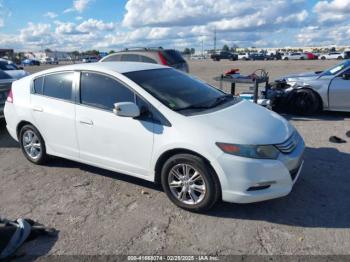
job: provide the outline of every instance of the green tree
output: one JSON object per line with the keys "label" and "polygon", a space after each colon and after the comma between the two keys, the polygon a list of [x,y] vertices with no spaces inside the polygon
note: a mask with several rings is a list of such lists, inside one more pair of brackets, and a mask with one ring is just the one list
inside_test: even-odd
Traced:
{"label": "green tree", "polygon": [[185,48],[183,52],[183,54],[187,55],[191,54],[191,50],[189,48]]}
{"label": "green tree", "polygon": [[190,51],[191,54],[194,54],[195,53],[195,49],[193,48],[191,48]]}
{"label": "green tree", "polygon": [[112,54],[116,52],[114,50],[110,50],[109,53],[110,54]]}
{"label": "green tree", "polygon": [[228,46],[228,45],[225,44],[222,48],[223,51],[229,51],[230,50]]}

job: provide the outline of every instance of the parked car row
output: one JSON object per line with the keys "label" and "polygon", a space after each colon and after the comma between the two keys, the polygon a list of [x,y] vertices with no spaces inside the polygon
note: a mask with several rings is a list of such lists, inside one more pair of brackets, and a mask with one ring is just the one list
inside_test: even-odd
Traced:
{"label": "parked car row", "polygon": [[29,73],[23,70],[23,67],[19,67],[11,61],[10,60],[2,59],[0,57],[0,70],[4,71],[5,73],[9,75],[13,78],[15,79],[19,79],[23,77],[28,75]]}
{"label": "parked car row", "polygon": [[219,61],[223,59],[227,59],[232,61],[237,60],[246,60],[244,61],[253,60],[308,60],[323,59],[321,60],[330,59],[339,59],[337,60],[346,59],[350,59],[350,51],[340,52],[332,52],[325,54],[317,54],[310,52],[301,52],[279,53],[281,52],[273,53],[269,53],[271,54],[260,52],[247,52],[235,53],[226,51],[218,53],[211,55],[211,59],[215,61]]}
{"label": "parked car row", "polygon": [[8,96],[8,94],[11,88],[12,82],[16,80],[13,78],[8,74],[2,70],[0,68],[0,121],[3,117],[4,119],[4,114],[3,109],[4,111],[5,102]]}

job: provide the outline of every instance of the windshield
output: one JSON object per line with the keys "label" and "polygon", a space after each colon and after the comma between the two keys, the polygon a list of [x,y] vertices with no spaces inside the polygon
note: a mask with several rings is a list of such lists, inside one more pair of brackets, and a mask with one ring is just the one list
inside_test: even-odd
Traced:
{"label": "windshield", "polygon": [[350,60],[347,60],[329,69],[324,71],[322,74],[322,76],[336,75],[337,74],[343,70],[344,69],[350,66]]}
{"label": "windshield", "polygon": [[3,70],[18,70],[17,66],[15,64],[6,62],[4,61],[0,61],[0,69]]}
{"label": "windshield", "polygon": [[225,96],[225,93],[211,86],[177,70],[168,68],[170,69],[158,69],[139,71],[125,73],[126,76],[139,85],[168,107],[176,111],[189,108],[193,109],[195,108],[200,109],[212,107],[217,99]]}

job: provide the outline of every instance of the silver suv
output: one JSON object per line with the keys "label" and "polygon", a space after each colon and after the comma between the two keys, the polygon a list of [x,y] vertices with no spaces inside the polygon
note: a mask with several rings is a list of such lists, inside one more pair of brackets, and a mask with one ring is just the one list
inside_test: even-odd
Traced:
{"label": "silver suv", "polygon": [[114,53],[102,58],[99,62],[105,62],[126,61],[139,62],[152,63],[170,66],[179,70],[183,71],[187,73],[189,72],[189,68],[187,63],[180,53],[179,51],[173,49],[153,48],[136,48],[134,49],[126,49],[120,52]]}

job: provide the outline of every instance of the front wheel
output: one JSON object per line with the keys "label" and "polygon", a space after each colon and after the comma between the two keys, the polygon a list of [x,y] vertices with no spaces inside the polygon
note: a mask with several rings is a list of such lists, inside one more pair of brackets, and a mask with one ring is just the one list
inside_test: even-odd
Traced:
{"label": "front wheel", "polygon": [[37,164],[42,164],[46,162],[47,158],[46,149],[44,141],[38,130],[33,126],[31,125],[26,125],[21,128],[19,135],[19,140],[22,151],[26,158],[31,162]]}
{"label": "front wheel", "polygon": [[219,182],[214,171],[212,169],[205,161],[205,160],[197,156],[189,154],[178,154],[168,159],[162,168],[161,179],[163,189],[171,201],[178,206],[186,210],[198,212],[210,209],[218,200],[220,195],[220,189]]}
{"label": "front wheel", "polygon": [[313,91],[309,89],[299,89],[292,93],[290,98],[289,109],[294,113],[301,115],[311,115],[316,113],[319,112],[322,106],[322,103],[320,99],[317,94]]}

